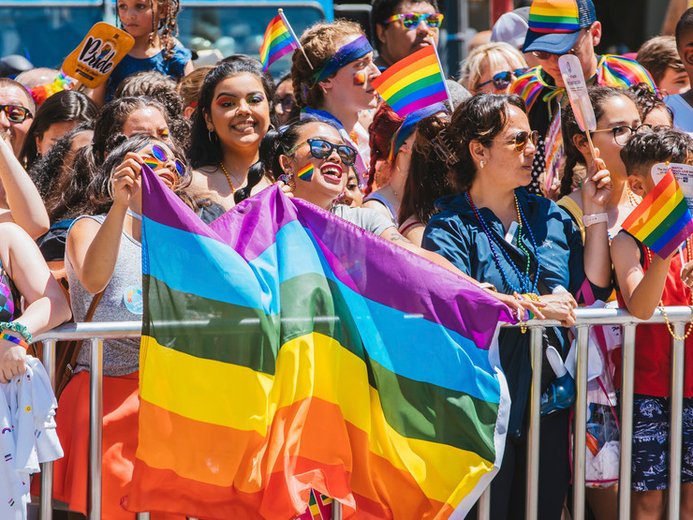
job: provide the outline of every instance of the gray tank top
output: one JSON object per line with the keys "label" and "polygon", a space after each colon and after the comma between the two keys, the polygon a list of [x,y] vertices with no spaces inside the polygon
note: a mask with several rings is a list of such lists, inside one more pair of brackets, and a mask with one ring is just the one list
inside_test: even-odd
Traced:
{"label": "gray tank top", "polygon": [[[113,275],[97,307],[92,322],[141,320],[143,308],[141,264],[142,251],[141,243],[123,232]],[[103,374],[109,376],[119,376],[137,371],[139,366],[139,349],[140,339],[105,340],[103,344]],[[79,322],[84,320],[93,297],[80,283],[66,255],[65,261],[66,271],[68,277],[71,303],[74,320]],[[90,368],[91,343],[85,342],[78,357],[76,371],[82,371]],[[82,218],[90,218],[102,224],[105,220],[105,215],[79,217],[76,221]]]}

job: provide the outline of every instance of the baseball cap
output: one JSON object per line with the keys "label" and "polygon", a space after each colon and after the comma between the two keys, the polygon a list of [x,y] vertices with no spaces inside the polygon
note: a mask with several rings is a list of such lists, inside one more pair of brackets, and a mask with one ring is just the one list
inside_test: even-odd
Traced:
{"label": "baseball cap", "polygon": [[508,12],[500,16],[492,28],[491,38],[491,42],[505,42],[518,49],[521,49],[524,43],[528,28],[529,7],[521,7]]}
{"label": "baseball cap", "polygon": [[542,51],[554,54],[563,54],[569,51],[576,43],[580,35],[580,30],[591,26],[596,20],[596,12],[592,0],[534,0],[530,7],[528,22],[528,28],[522,52]]}

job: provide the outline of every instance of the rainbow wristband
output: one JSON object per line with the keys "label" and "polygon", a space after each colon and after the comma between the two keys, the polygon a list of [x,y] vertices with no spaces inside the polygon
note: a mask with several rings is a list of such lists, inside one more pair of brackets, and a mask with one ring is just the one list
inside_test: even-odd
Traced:
{"label": "rainbow wristband", "polygon": [[21,337],[17,337],[7,333],[3,333],[0,337],[0,339],[2,339],[23,347],[23,348],[28,349],[28,345],[26,341],[22,338]]}
{"label": "rainbow wristband", "polygon": [[14,321],[12,322],[0,322],[0,331],[9,331],[14,332],[19,335],[23,337],[27,344],[32,343],[32,334],[28,330],[26,326],[18,322]]}

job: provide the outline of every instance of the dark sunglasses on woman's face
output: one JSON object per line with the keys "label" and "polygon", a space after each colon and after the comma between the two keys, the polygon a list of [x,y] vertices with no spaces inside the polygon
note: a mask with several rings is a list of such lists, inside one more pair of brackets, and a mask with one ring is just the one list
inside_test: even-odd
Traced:
{"label": "dark sunglasses on woman's face", "polygon": [[513,79],[518,77],[523,74],[529,69],[526,68],[519,68],[512,71],[502,71],[497,73],[493,75],[492,79],[489,80],[477,85],[477,90],[482,87],[488,84],[493,83],[494,87],[499,90],[504,90],[512,83]]}
{"label": "dark sunglasses on woman's face", "polygon": [[310,152],[313,157],[317,159],[324,159],[330,156],[335,149],[343,164],[347,166],[352,166],[355,162],[357,153],[355,149],[347,145],[341,144],[334,144],[319,138],[311,138],[294,146],[294,147],[287,152],[287,155],[291,155],[301,146],[307,143],[310,147]]}
{"label": "dark sunglasses on woman's face", "polygon": [[525,131],[521,131],[517,133],[514,137],[509,143],[513,144],[517,152],[523,152],[527,146],[530,141],[536,147],[539,137],[539,132],[535,130],[530,132]]}
{"label": "dark sunglasses on woman's face", "polygon": [[[143,154],[142,157],[144,161],[153,171],[161,167],[171,169],[168,164],[171,159],[169,157],[165,150],[160,145],[152,145],[150,154]],[[174,158],[173,160],[175,168],[175,172],[172,173],[177,173],[180,177],[185,176],[187,173],[185,166],[180,160]]]}

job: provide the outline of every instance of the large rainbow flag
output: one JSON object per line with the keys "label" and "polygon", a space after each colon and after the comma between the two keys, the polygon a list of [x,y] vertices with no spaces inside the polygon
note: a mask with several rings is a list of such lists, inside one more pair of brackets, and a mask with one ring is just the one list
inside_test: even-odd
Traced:
{"label": "large rainbow flag", "polygon": [[279,14],[271,20],[266,29],[263,40],[259,50],[260,60],[263,66],[263,70],[267,71],[270,65],[285,55],[300,47],[299,43],[281,15]]}
{"label": "large rainbow flag", "polygon": [[693,232],[693,217],[688,207],[684,195],[670,169],[665,176],[658,182],[654,189],[647,194],[639,205],[633,210],[622,224],[622,228],[627,231],[661,257],[665,259],[683,243]]}
{"label": "large rainbow flag", "polygon": [[387,104],[402,118],[415,111],[436,103],[448,100],[444,76],[437,58],[434,47],[429,45],[393,64],[372,82],[373,86]]}
{"label": "large rainbow flag", "polygon": [[501,461],[509,407],[507,388],[499,366],[496,338],[500,322],[514,319],[505,306],[457,276],[304,201],[288,198],[274,186],[235,207],[209,226],[203,223],[143,166],[143,285],[145,301],[141,349],[139,443],[132,487],[126,503],[131,511],[170,511],[208,519],[292,518],[307,511],[311,488],[342,503],[345,518],[462,518],[490,481]]}

